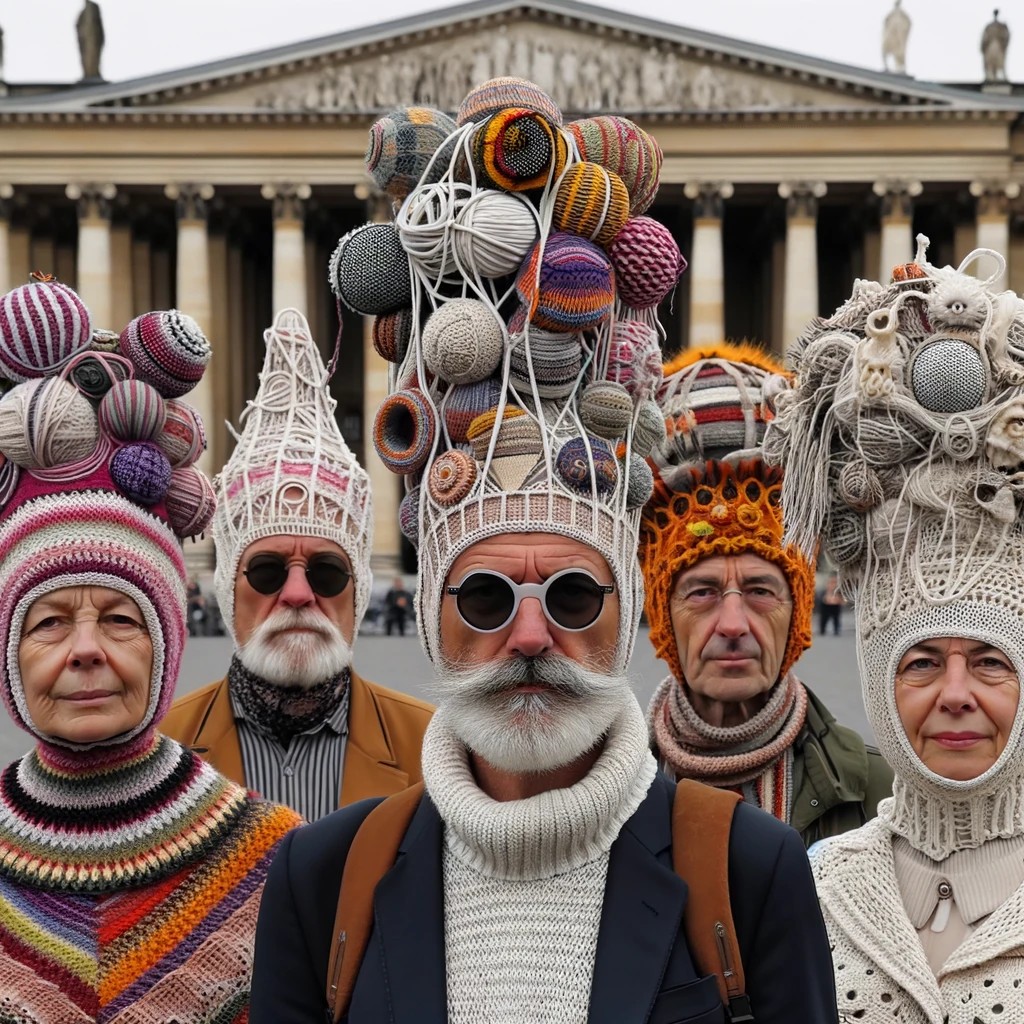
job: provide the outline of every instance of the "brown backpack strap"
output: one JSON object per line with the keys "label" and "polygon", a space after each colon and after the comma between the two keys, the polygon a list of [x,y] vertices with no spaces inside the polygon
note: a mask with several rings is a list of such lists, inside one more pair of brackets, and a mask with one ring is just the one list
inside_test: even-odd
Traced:
{"label": "brown backpack strap", "polygon": [[728,874],[729,860],[729,842],[733,816],[740,799],[738,794],[718,789],[689,780],[677,783],[673,809],[673,865],[677,874],[687,882],[688,897],[684,915],[684,925],[690,952],[701,975],[716,975],[721,997],[734,1024],[754,1021],[745,991],[745,977],[731,909]]}
{"label": "brown backpack strap", "polygon": [[326,998],[334,1024],[338,1024],[348,1007],[373,925],[373,899],[376,886],[394,864],[399,847],[424,791],[422,782],[383,800],[367,815],[354,837],[344,866],[333,930],[327,977]]}

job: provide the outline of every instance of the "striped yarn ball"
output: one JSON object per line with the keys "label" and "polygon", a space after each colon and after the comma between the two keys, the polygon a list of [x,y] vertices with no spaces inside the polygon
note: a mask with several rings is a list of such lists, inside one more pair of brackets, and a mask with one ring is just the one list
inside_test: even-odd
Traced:
{"label": "striped yarn ball", "polygon": [[502,383],[493,377],[470,384],[452,387],[445,395],[442,414],[449,441],[455,444],[465,443],[468,439],[468,430],[473,420],[498,404],[502,391]]}
{"label": "striped yarn ball", "polygon": [[561,112],[550,96],[534,83],[521,78],[504,76],[492,79],[472,89],[460,104],[456,116],[456,124],[460,126],[470,122],[479,123],[485,121],[494,114],[504,109],[512,107],[521,108],[539,113],[553,125],[561,126],[563,122]]}
{"label": "striped yarn ball", "polygon": [[167,311],[151,312],[133,319],[120,335],[119,352],[134,364],[136,378],[152,385],[163,398],[177,398],[191,391],[201,379],[211,356],[210,343],[193,318],[175,309]]}
{"label": "striped yarn ball", "polygon": [[167,457],[173,470],[190,466],[200,458],[208,445],[202,421],[195,409],[183,402],[171,399],[164,403],[166,416],[162,430],[154,437],[154,441]]}
{"label": "striped yarn ball", "polygon": [[[397,203],[402,202],[413,188],[419,183],[432,159],[457,126],[446,113],[427,107],[397,107],[379,119],[371,126],[365,160],[367,171],[379,188]],[[437,181],[447,168],[449,161],[441,153],[432,165],[428,181]]]}
{"label": "striped yarn ball", "polygon": [[521,334],[510,340],[509,382],[526,394],[531,394],[530,366],[532,366],[538,396],[542,398],[565,398],[572,392],[578,382],[582,363],[582,347],[576,335],[550,332],[538,328],[528,331],[529,355],[527,355],[527,337]]}
{"label": "striped yarn ball", "polygon": [[396,474],[409,475],[423,468],[433,447],[436,430],[434,413],[423,393],[417,389],[410,388],[390,394],[378,409],[373,426],[373,438],[376,451],[387,468]]}
{"label": "striped yarn ball", "polygon": [[515,194],[481,188],[461,201],[458,205],[453,226],[453,249],[458,264],[470,277],[495,278],[515,273],[538,237],[538,225],[535,213],[528,202]]}
{"label": "striped yarn ball", "polygon": [[627,118],[613,115],[601,115],[568,123],[566,127],[575,137],[581,159],[599,164],[618,175],[623,182],[630,196],[630,215],[636,216],[644,212],[651,206],[658,189],[663,158],[662,151],[655,138]]}
{"label": "striped yarn ball", "polygon": [[597,381],[587,386],[583,391],[579,401],[579,410],[581,422],[588,432],[602,438],[614,439],[625,435],[633,419],[633,404],[632,397],[622,385],[607,381]]}
{"label": "striped yarn ball", "polygon": [[687,265],[673,236],[663,225],[649,217],[635,217],[630,220],[616,236],[609,249],[609,255],[614,266],[618,285],[619,296],[623,303],[633,309],[646,309],[655,307],[671,293]]}
{"label": "striped yarn ball", "polygon": [[620,177],[599,164],[585,161],[573,165],[564,173],[555,196],[553,211],[553,225],[557,230],[575,233],[606,247],[628,220],[630,200],[628,192]]}
{"label": "striped yarn ball", "polygon": [[99,427],[95,410],[89,400],[69,382],[59,377],[35,378],[17,386],[0,401],[0,452],[12,462],[25,469],[38,470],[79,463],[95,452],[99,439]]}
{"label": "striped yarn ball", "polygon": [[427,485],[430,496],[439,506],[448,507],[457,504],[469,494],[478,476],[478,469],[476,461],[464,451],[456,449],[444,453],[434,460],[429,470]]}
{"label": "striped yarn ball", "polygon": [[644,458],[634,454],[628,461],[626,472],[626,507],[632,509],[645,505],[653,493],[654,487],[653,471]]}
{"label": "striped yarn ball", "polygon": [[651,326],[638,320],[627,319],[616,321],[613,326],[609,355],[607,378],[612,381],[623,384],[634,397],[652,396],[663,379],[662,354],[657,333]]}
{"label": "striped yarn ball", "polygon": [[153,387],[140,380],[129,379],[114,384],[100,402],[97,412],[101,429],[109,436],[121,441],[148,441],[163,429],[166,418],[164,401]]}
{"label": "striped yarn ball", "polygon": [[372,327],[372,341],[375,351],[388,362],[401,363],[405,357],[411,339],[414,320],[414,315],[411,309],[405,308],[392,313],[380,315],[374,319]]}
{"label": "striped yarn ball", "polygon": [[212,521],[216,508],[216,493],[208,478],[193,466],[186,466],[171,471],[165,498],[168,521],[178,538],[195,537],[204,533]]}
{"label": "striped yarn ball", "polygon": [[531,322],[539,327],[558,332],[574,333],[602,322],[611,315],[615,299],[615,273],[611,263],[601,248],[587,240],[568,233],[554,233],[534,246],[519,272],[516,282],[517,293],[528,309]]}
{"label": "striped yarn ball", "polygon": [[386,314],[412,305],[412,288],[409,260],[393,223],[367,223],[341,237],[329,261],[329,282],[334,295],[353,312],[368,316]]}
{"label": "striped yarn ball", "polygon": [[596,489],[597,496],[609,495],[615,488],[618,477],[618,461],[605,442],[595,437],[574,437],[564,443],[559,451],[555,461],[555,471],[568,488],[582,495],[592,495]]}
{"label": "striped yarn ball", "polygon": [[398,513],[398,521],[400,530],[405,538],[414,546],[418,546],[419,540],[419,514],[420,488],[416,487],[407,493],[400,502]]}
{"label": "striped yarn ball", "polygon": [[168,491],[172,470],[166,456],[156,445],[148,442],[126,444],[115,452],[110,463],[110,476],[116,486],[131,500],[143,506],[150,506],[162,501]]}
{"label": "striped yarn ball", "polygon": [[506,445],[511,445],[519,432],[524,431],[524,437],[530,434],[527,424],[530,420],[522,408],[506,404],[499,422],[499,408],[493,407],[474,419],[467,432],[467,440],[472,447],[475,457],[481,462],[486,459],[491,443],[491,439],[496,430],[505,432]]}
{"label": "striped yarn ball", "polygon": [[16,464],[0,455],[0,512],[11,499],[17,489],[20,478],[21,470]]}
{"label": "striped yarn ball", "polygon": [[79,296],[70,288],[56,281],[30,283],[16,288],[0,298],[0,374],[14,381],[19,382],[57,372],[78,352],[89,347],[92,331],[89,313]]}
{"label": "striped yarn ball", "polygon": [[511,192],[538,190],[558,179],[568,159],[567,142],[561,131],[542,115],[532,110],[510,107],[495,114],[475,132],[472,143],[474,168],[484,184]]}
{"label": "striped yarn ball", "polygon": [[469,298],[452,300],[441,305],[428,319],[422,334],[423,359],[426,367],[443,380],[456,384],[470,384],[488,378],[500,365],[504,350],[504,334],[502,324],[491,310],[481,301]]}
{"label": "striped yarn ball", "polygon": [[666,428],[663,414],[660,407],[655,401],[648,399],[639,403],[636,414],[633,436],[633,450],[640,458],[646,458],[659,446],[663,443],[666,437]]}

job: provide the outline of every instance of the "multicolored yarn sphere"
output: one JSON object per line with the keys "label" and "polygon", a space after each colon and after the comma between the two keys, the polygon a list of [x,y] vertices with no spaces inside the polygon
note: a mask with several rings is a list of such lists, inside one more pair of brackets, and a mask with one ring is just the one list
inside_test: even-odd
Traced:
{"label": "multicolored yarn sphere", "polygon": [[653,400],[648,399],[640,402],[637,408],[632,441],[633,452],[641,458],[647,457],[665,440],[666,432],[664,417],[659,405]]}
{"label": "multicolored yarn sphere", "polygon": [[555,229],[575,233],[607,247],[629,218],[630,196],[624,184],[617,174],[596,163],[584,161],[576,164],[566,170],[559,184],[554,201],[552,222]]}
{"label": "multicolored yarn sphere", "polygon": [[463,450],[455,449],[443,453],[433,462],[429,470],[427,483],[429,495],[438,504],[444,507],[449,507],[462,501],[470,492],[478,476],[477,462]]}
{"label": "multicolored yarn sphere", "polygon": [[568,159],[568,145],[560,130],[541,114],[525,108],[508,108],[495,113],[475,132],[472,143],[474,167],[483,184],[511,192],[538,190],[558,179]]}
{"label": "multicolored yarn sphere", "polygon": [[405,357],[411,338],[415,319],[412,309],[406,308],[392,313],[380,315],[374,319],[372,329],[372,341],[375,351],[384,359],[393,363],[401,363]]}
{"label": "multicolored yarn sphere", "polygon": [[654,487],[653,471],[644,458],[635,453],[628,461],[626,472],[626,507],[632,509],[645,505],[653,493]]}
{"label": "multicolored yarn sphere", "polygon": [[56,373],[78,353],[89,346],[92,333],[89,312],[79,297],[72,289],[55,281],[38,281],[21,286],[0,297],[0,375],[17,382]]}
{"label": "multicolored yarn sphere", "polygon": [[412,305],[412,288],[409,260],[394,223],[371,223],[356,228],[342,237],[330,258],[329,267],[329,282],[334,295],[353,312],[368,316],[386,314]]}
{"label": "multicolored yarn sphere", "polygon": [[216,508],[216,494],[211,483],[204,474],[191,465],[172,470],[165,497],[165,503],[169,522],[176,535],[180,538],[199,536],[206,531],[212,521]]}
{"label": "multicolored yarn sphere", "polygon": [[609,255],[614,266],[621,302],[633,309],[646,309],[655,307],[671,293],[687,265],[673,236],[663,225],[649,217],[635,217],[628,221],[616,236],[609,249]]}
{"label": "multicolored yarn sphere", "polygon": [[633,418],[633,399],[622,385],[607,381],[597,381],[587,386],[582,392],[579,402],[579,410],[581,422],[588,432],[602,438],[615,439],[625,435]]}
{"label": "multicolored yarn sphere", "polygon": [[442,414],[448,438],[454,444],[465,443],[468,439],[467,432],[473,420],[498,404],[502,391],[502,383],[494,377],[489,378],[471,384],[452,387],[446,394],[443,401]]}
{"label": "multicolored yarn sphere", "polygon": [[136,378],[152,385],[163,398],[177,398],[191,391],[201,379],[212,355],[210,343],[194,319],[178,310],[151,312],[133,319],[120,335],[119,353],[130,359],[135,368]]}
{"label": "multicolored yarn sphere", "polygon": [[[576,437],[564,442],[555,460],[555,471],[567,487],[583,496],[591,496],[595,491],[598,496],[609,495],[615,488],[618,477],[618,461],[606,443],[595,437]],[[589,454],[587,440],[590,448]]]}
{"label": "multicolored yarn sphere", "polygon": [[420,488],[416,487],[408,492],[401,500],[398,512],[398,520],[400,531],[414,546],[418,546],[419,540],[419,514]]}
{"label": "multicolored yarn sphere", "polygon": [[[486,459],[496,428],[499,433],[495,443],[494,455],[532,453],[537,450],[535,440],[540,437],[536,425],[523,408],[506,404],[499,421],[499,408],[495,407],[475,418],[467,431],[467,438],[478,461],[482,462]],[[499,452],[499,441],[503,443]]]}
{"label": "multicolored yarn sphere", "polygon": [[486,379],[497,369],[501,362],[504,350],[504,335],[502,325],[492,310],[478,299],[452,299],[441,305],[429,318],[423,330],[422,339],[424,364],[440,378],[455,384],[469,384]]}
{"label": "multicolored yarn sphere", "polygon": [[[432,159],[457,126],[446,113],[427,107],[397,107],[379,119],[371,126],[365,160],[367,171],[378,187],[397,203],[401,202],[423,177]],[[431,167],[427,181],[437,181],[447,168],[448,162],[441,153]]]}
{"label": "multicolored yarn sphere", "polygon": [[175,400],[168,400],[165,404],[166,417],[162,430],[153,438],[154,442],[166,455],[173,470],[190,466],[197,461],[206,449],[207,441],[203,424],[199,414],[188,404]]}
{"label": "multicolored yarn sphere", "polygon": [[527,308],[531,322],[539,327],[558,332],[574,333],[601,323],[611,315],[616,295],[616,280],[612,264],[601,248],[587,240],[568,233],[553,233],[548,238],[537,243],[523,264],[516,281],[517,293]]}
{"label": "multicolored yarn sphere", "polygon": [[578,383],[582,362],[582,348],[578,338],[574,335],[546,331],[536,328],[510,339],[509,382],[523,393],[532,395],[530,373],[531,365],[538,396],[542,398],[566,398]]}
{"label": "multicolored yarn sphere", "polygon": [[15,387],[0,402],[0,453],[23,469],[38,470],[80,463],[95,452],[99,439],[99,426],[93,405],[69,382],[57,376],[30,380]]}
{"label": "multicolored yarn sphere", "polygon": [[538,237],[538,223],[533,207],[524,199],[515,194],[487,189],[480,189],[460,201],[452,228],[454,256],[459,267],[470,276],[492,279],[515,273]]}
{"label": "multicolored yarn sphere", "polygon": [[607,379],[624,385],[634,397],[648,397],[653,395],[663,379],[662,353],[657,333],[651,326],[639,320],[628,319],[616,321],[613,326],[609,352]]}
{"label": "multicolored yarn sphere", "polygon": [[139,380],[129,379],[114,384],[101,401],[97,410],[100,426],[109,437],[122,441],[148,441],[163,429],[166,418],[165,403],[154,387]]}
{"label": "multicolored yarn sphere", "polygon": [[460,126],[470,122],[479,123],[485,121],[497,112],[512,107],[525,109],[540,114],[552,124],[559,127],[563,124],[562,114],[550,96],[533,83],[521,78],[504,76],[495,78],[481,84],[470,91],[459,106],[456,116],[456,124]]}
{"label": "multicolored yarn sphere", "polygon": [[618,175],[623,182],[630,196],[630,216],[636,216],[645,212],[653,202],[659,186],[663,155],[661,148],[653,137],[627,118],[614,115],[601,115],[569,123],[566,127],[575,137],[581,159],[599,164]]}
{"label": "multicolored yarn sphere", "polygon": [[390,394],[378,409],[373,426],[373,438],[376,451],[388,469],[397,474],[409,475],[423,468],[432,449],[436,432],[436,425],[433,411],[424,394],[417,389],[410,388]]}
{"label": "multicolored yarn sphere", "polygon": [[156,445],[148,442],[139,442],[123,446],[114,453],[110,465],[110,475],[114,483],[129,499],[141,505],[150,506],[162,501],[168,491],[172,470],[166,456]]}

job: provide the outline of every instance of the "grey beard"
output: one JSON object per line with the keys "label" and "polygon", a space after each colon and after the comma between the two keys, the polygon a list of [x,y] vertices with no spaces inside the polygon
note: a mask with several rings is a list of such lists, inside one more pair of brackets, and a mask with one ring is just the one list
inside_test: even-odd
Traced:
{"label": "grey beard", "polygon": [[[325,679],[335,677],[351,667],[354,650],[337,626],[320,613],[299,609],[292,612],[276,612],[254,629],[245,644],[239,646],[236,652],[238,659],[246,669],[267,682],[282,686],[312,687]],[[289,633],[299,626],[315,629],[316,633]]]}

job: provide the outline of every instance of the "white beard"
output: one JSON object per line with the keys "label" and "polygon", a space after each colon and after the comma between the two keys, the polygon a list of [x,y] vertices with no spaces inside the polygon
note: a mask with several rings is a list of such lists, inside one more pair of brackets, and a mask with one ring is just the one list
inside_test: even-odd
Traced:
{"label": "white beard", "polygon": [[[248,640],[237,649],[237,656],[246,669],[268,682],[282,686],[298,686],[307,689],[329,678],[335,677],[351,666],[353,655],[352,646],[336,625],[319,612],[302,609],[276,611],[253,630]],[[316,632],[294,632],[301,628]]]}
{"label": "white beard", "polygon": [[[595,747],[621,713],[631,690],[626,676],[589,671],[565,656],[550,655],[531,658],[517,657],[472,668],[439,669],[435,688],[452,730],[467,747],[497,769],[516,774],[542,774],[570,763]],[[513,688],[534,681],[551,687],[536,693],[514,693]]]}

